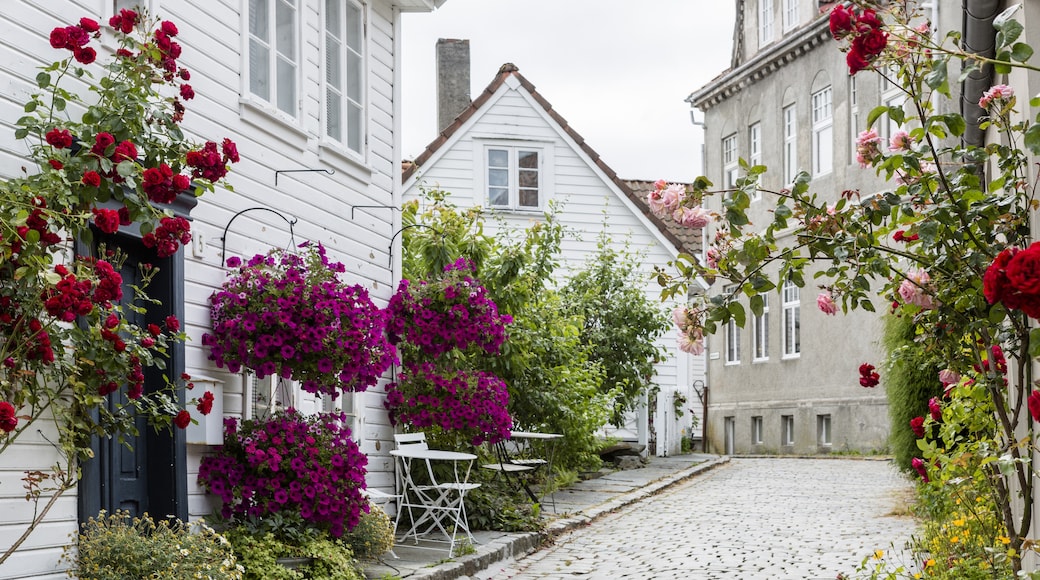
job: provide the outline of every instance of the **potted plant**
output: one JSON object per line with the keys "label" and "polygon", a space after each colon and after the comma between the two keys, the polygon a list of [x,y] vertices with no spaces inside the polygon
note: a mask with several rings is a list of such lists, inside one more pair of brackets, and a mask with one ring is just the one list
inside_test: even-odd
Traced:
{"label": "potted plant", "polygon": [[276,374],[299,381],[306,392],[330,394],[334,399],[340,392],[362,391],[374,384],[395,359],[396,351],[384,336],[385,320],[384,313],[372,303],[366,289],[359,285],[348,286],[337,278],[346,269],[342,263],[328,261],[323,245],[304,243],[298,249],[298,253],[279,250],[256,255],[243,265],[238,258],[229,258],[228,265],[239,269],[210,297],[213,332],[203,335],[202,343],[210,348],[209,358],[219,366],[237,372],[244,367],[251,369],[260,378]]}

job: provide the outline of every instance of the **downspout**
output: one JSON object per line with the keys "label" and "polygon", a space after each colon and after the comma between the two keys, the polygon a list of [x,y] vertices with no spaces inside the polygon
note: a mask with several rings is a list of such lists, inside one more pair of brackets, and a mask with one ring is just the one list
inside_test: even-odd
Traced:
{"label": "downspout", "polygon": [[[1000,0],[962,0],[963,14],[963,48],[966,52],[992,58],[995,54],[995,41],[996,31],[993,26],[993,22],[998,13],[1000,6]],[[985,111],[978,106],[978,102],[984,92],[992,86],[993,66],[985,63],[979,70],[972,71],[962,83],[960,110],[967,124],[964,136],[965,145],[981,147],[985,144],[985,133],[979,126],[979,120]]]}

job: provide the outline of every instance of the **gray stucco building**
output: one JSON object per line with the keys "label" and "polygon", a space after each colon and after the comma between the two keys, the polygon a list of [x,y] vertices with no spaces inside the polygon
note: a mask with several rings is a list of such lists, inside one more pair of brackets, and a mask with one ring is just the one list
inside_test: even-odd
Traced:
{"label": "gray stucco building", "polygon": [[[858,190],[865,198],[885,186],[872,169],[862,169],[856,159],[856,136],[866,128],[868,113],[880,104],[899,105],[904,98],[899,89],[877,73],[866,71],[850,78],[844,55],[830,35],[827,18],[833,4],[809,0],[738,0],[731,67],[686,99],[704,114],[705,174],[719,189],[731,186],[739,175],[739,159],[770,168],[759,183],[764,192],[752,202],[748,217],[763,229],[771,220],[772,194],[790,184],[797,173],[804,170],[812,176],[811,190],[833,204],[845,190]],[[767,297],[767,308],[761,317],[750,315],[744,329],[731,323],[708,339],[710,403],[708,417],[709,449],[714,452],[808,454],[846,451],[867,453],[886,449],[889,425],[884,383],[875,388],[860,387],[858,369],[861,362],[881,366],[882,353],[877,343],[881,327],[880,315],[861,311],[828,316],[816,307],[818,288],[807,274],[804,288],[788,283]],[[941,30],[961,27],[958,6],[923,2],[921,13]],[[874,123],[885,145],[894,127],[885,117]],[[722,211],[721,199],[715,196],[706,202],[714,211]],[[708,292],[725,292],[725,282],[717,281]],[[874,300],[879,313],[885,311],[886,298]]]}

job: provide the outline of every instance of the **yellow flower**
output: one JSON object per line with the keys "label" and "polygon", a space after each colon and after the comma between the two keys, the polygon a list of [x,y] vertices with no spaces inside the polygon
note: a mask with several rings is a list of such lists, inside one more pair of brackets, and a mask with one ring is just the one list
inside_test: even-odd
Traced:
{"label": "yellow flower", "polygon": [[954,536],[950,539],[951,543],[958,543],[960,540],[961,539],[957,536]]}
{"label": "yellow flower", "polygon": [[879,549],[876,549],[874,553],[874,558],[878,560],[882,559],[884,555],[884,551]]}
{"label": "yellow flower", "polygon": [[913,577],[913,578],[917,579],[921,579],[922,577],[921,573],[915,573]]}
{"label": "yellow flower", "polygon": [[1010,544],[1010,538],[1005,536],[998,536],[998,541],[1005,545],[1006,545]]}
{"label": "yellow flower", "polygon": [[926,570],[927,568],[935,566],[936,563],[935,560],[930,558],[925,562],[925,566]]}
{"label": "yellow flower", "polygon": [[957,519],[953,521],[954,525],[959,527],[964,526],[966,520],[962,519]]}

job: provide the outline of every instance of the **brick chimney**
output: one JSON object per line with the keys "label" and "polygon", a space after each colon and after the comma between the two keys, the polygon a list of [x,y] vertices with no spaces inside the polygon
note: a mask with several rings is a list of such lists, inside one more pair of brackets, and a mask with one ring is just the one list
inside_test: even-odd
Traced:
{"label": "brick chimney", "polygon": [[437,95],[438,131],[442,130],[452,123],[457,116],[471,104],[470,91],[470,57],[469,40],[449,39],[438,39],[436,47],[437,69]]}

